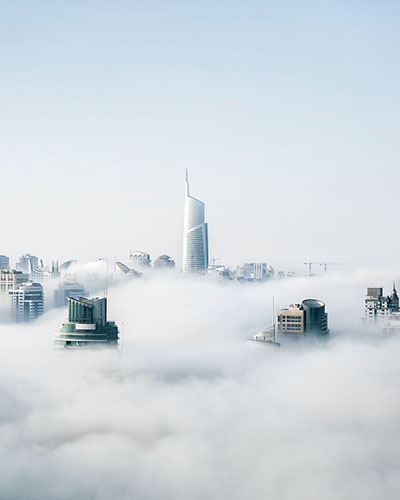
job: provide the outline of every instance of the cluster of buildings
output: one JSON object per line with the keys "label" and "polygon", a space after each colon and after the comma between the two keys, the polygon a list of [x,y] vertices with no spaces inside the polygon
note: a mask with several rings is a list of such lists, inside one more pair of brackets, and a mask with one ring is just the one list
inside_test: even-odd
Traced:
{"label": "cluster of buildings", "polygon": [[376,326],[381,327],[384,333],[396,333],[400,332],[400,310],[399,297],[394,283],[391,295],[384,295],[383,291],[383,287],[371,287],[367,288],[367,294],[365,300],[365,323],[369,326]]}
{"label": "cluster of buildings", "polygon": [[[6,297],[10,298],[11,316],[12,320],[16,322],[28,322],[36,319],[42,315],[44,311],[44,304],[45,300],[43,287],[42,283],[61,276],[59,268],[58,261],[53,261],[50,266],[44,266],[43,261],[30,254],[23,254],[15,265],[15,269],[11,268],[8,256],[0,255],[0,296],[4,298]],[[54,306],[61,307],[67,304],[67,298],[87,295],[82,285],[72,280],[59,282],[58,287],[54,292]]]}

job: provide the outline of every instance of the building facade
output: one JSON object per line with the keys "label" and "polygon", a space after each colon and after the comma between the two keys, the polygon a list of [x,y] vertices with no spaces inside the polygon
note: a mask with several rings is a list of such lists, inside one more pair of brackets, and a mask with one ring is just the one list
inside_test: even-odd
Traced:
{"label": "building facade", "polygon": [[316,299],[304,299],[301,304],[292,304],[286,309],[277,310],[277,325],[278,333],[286,335],[300,336],[316,334],[319,335],[324,335],[329,333],[328,324],[328,316],[325,310],[325,303]]}
{"label": "building facade", "polygon": [[21,284],[18,288],[10,290],[9,294],[11,297],[12,317],[15,322],[27,322],[35,320],[43,314],[44,310],[44,299],[43,288],[40,283],[30,282]]}
{"label": "building facade", "polygon": [[133,266],[145,268],[151,266],[151,256],[145,252],[141,251],[130,251],[129,257],[129,261],[131,261]]}
{"label": "building facade", "polygon": [[9,270],[0,270],[0,293],[3,295],[8,295],[10,290],[17,289],[20,285],[29,281],[29,275],[24,273],[21,271],[12,270],[8,269]]}
{"label": "building facade", "polygon": [[102,347],[117,347],[119,338],[117,325],[113,322],[107,321],[107,298],[101,298],[87,299],[81,298],[77,299],[73,298],[68,298],[68,320],[63,324],[61,329],[56,335],[54,339],[54,347],[57,349],[68,349]]}
{"label": "building facade", "polygon": [[189,274],[203,274],[207,271],[209,258],[208,251],[208,226],[205,220],[205,204],[201,201],[189,195],[189,187],[188,174],[186,170],[186,193],[185,200],[184,223],[183,258],[183,272]]}
{"label": "building facade", "polygon": [[365,319],[368,325],[372,325],[376,323],[389,320],[392,315],[400,311],[398,294],[394,283],[391,295],[383,296],[383,287],[371,287],[367,288],[367,293],[365,301]]}
{"label": "building facade", "polygon": [[28,274],[30,275],[39,265],[39,258],[30,254],[25,254],[20,257],[19,262],[16,263],[16,270],[22,271],[23,273]]}
{"label": "building facade", "polygon": [[9,267],[9,257],[4,255],[0,255],[0,270],[7,270]]}

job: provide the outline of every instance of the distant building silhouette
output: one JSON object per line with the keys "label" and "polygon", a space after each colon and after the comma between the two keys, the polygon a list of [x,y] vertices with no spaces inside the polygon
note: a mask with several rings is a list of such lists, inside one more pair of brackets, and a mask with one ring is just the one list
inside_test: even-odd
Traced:
{"label": "distant building silhouette", "polygon": [[9,257],[4,255],[0,255],[0,270],[7,270],[9,267]]}
{"label": "distant building silhouette", "polygon": [[58,289],[54,290],[54,307],[62,307],[67,306],[68,302],[68,298],[77,298],[81,297],[86,298],[88,294],[85,290],[82,284],[72,280],[70,281],[64,281],[58,284]]}
{"label": "distant building silhouette", "polygon": [[163,254],[156,259],[154,260],[153,267],[156,268],[174,268],[175,266],[175,261],[171,259],[168,255]]}

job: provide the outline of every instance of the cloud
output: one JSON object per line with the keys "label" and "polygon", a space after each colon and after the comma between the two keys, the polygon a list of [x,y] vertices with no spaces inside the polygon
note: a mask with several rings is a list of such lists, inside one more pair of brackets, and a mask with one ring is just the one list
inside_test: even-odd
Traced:
{"label": "cloud", "polygon": [[[256,285],[223,284],[202,279],[187,280],[179,276],[155,275],[149,280],[133,280],[109,290],[109,317],[125,328],[123,358],[116,351],[70,352],[54,353],[51,338],[62,322],[65,311],[51,311],[33,325],[0,325],[0,498],[32,500],[107,499],[175,500],[192,499],[344,499],[397,499],[400,493],[398,468],[400,403],[398,393],[400,342],[397,338],[385,339],[366,333],[360,325],[365,287],[371,284],[391,285],[392,276],[359,270],[349,274],[330,274],[317,279],[295,279]],[[326,300],[332,334],[328,343],[293,349],[280,348],[280,352],[244,343],[246,338],[270,324],[272,294],[278,307],[312,296]]]}

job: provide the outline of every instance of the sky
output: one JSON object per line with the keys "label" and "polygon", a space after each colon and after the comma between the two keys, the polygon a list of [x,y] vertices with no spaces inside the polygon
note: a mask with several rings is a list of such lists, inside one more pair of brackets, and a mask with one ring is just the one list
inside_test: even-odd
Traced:
{"label": "sky", "polygon": [[194,2],[172,1],[0,1],[0,141],[2,237],[0,252],[15,258],[27,251],[48,260],[55,258],[88,260],[104,256],[126,258],[130,249],[144,250],[156,256],[167,252],[181,265],[185,168],[190,171],[191,193],[206,203],[210,240],[210,255],[228,264],[265,260],[278,269],[304,268],[304,261],[334,261],[356,266],[395,266],[400,241],[395,223],[398,211],[399,151],[397,134],[399,110],[399,3],[394,1],[212,1]]}

